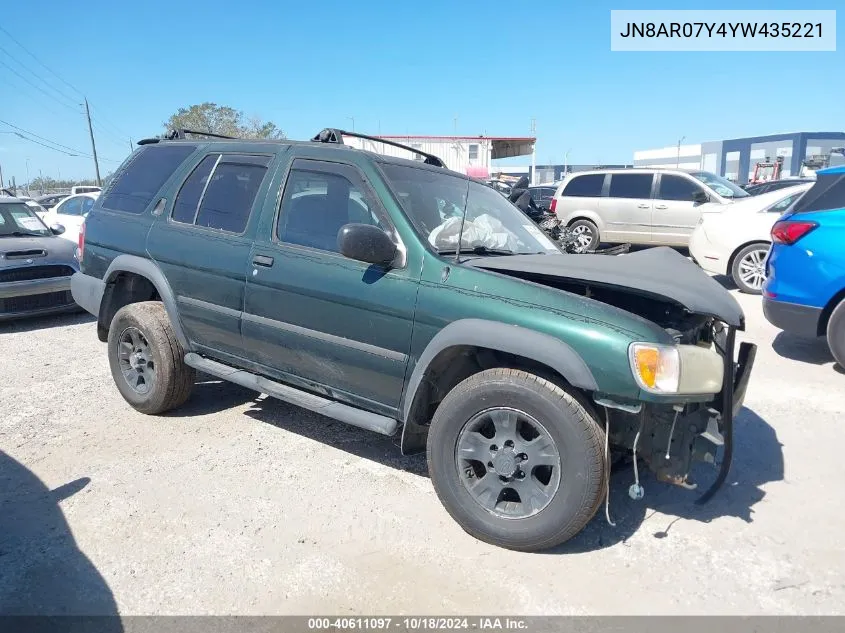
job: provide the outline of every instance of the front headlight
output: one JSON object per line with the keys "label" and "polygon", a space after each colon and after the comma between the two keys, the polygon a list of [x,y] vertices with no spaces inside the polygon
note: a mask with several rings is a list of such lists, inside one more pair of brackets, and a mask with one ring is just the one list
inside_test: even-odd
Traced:
{"label": "front headlight", "polygon": [[673,394],[678,392],[680,380],[680,355],[677,347],[673,346],[645,343],[632,343],[629,348],[629,360],[634,377],[641,389],[654,393]]}

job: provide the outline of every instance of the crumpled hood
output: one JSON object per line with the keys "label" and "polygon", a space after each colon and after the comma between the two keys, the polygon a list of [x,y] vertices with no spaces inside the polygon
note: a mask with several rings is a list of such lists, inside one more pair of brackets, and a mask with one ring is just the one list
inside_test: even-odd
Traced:
{"label": "crumpled hood", "polygon": [[533,255],[522,255],[474,258],[466,261],[467,265],[494,271],[524,273],[583,282],[610,287],[637,291],[644,296],[652,296],[673,301],[691,312],[715,317],[734,327],[744,328],[744,313],[735,299],[729,292],[691,261],[673,249],[666,247],[659,247],[616,256],[587,254]]}
{"label": "crumpled hood", "polygon": [[[71,241],[55,236],[28,236],[18,237],[0,236],[0,268],[13,268],[29,265],[51,265],[56,264],[69,265],[76,268],[78,263],[74,255],[76,247]],[[23,255],[27,251],[45,251],[46,255]],[[34,261],[28,263],[29,258]]]}

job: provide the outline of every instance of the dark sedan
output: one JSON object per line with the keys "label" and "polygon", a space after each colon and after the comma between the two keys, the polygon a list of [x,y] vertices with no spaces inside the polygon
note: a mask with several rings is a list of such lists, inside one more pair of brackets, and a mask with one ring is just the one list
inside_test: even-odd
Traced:
{"label": "dark sedan", "polygon": [[42,206],[46,209],[50,209],[58,204],[63,200],[69,196],[69,194],[48,194],[36,198],[36,202]]}
{"label": "dark sedan", "polygon": [[0,197],[0,321],[15,318],[70,311],[78,309],[70,293],[70,276],[79,269],[75,254],[75,245],[71,241],[58,237],[65,229],[59,224],[49,229],[30,207],[23,202],[14,198]]}
{"label": "dark sedan", "polygon": [[749,184],[743,187],[746,192],[753,196],[759,195],[781,189],[798,185],[809,182],[814,182],[814,179],[804,178],[790,178],[753,184]]}

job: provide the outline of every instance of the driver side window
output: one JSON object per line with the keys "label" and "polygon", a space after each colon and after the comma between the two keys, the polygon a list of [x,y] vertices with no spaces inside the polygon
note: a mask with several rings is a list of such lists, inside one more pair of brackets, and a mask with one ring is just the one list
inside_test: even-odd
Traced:
{"label": "driver side window", "polygon": [[361,180],[352,167],[322,163],[312,164],[301,160],[295,162],[287,178],[276,233],[277,239],[283,242],[338,253],[337,236],[341,227],[349,223],[367,224],[385,228],[376,215]]}

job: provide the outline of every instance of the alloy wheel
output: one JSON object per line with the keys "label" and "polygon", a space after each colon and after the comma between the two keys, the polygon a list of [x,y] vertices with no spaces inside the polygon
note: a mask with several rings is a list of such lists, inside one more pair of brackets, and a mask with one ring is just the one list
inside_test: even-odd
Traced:
{"label": "alloy wheel", "polygon": [[121,333],[118,343],[118,360],[121,373],[129,386],[136,392],[140,394],[146,394],[154,388],[156,379],[156,369],[151,347],[147,339],[139,329],[134,327],[128,327]]}

